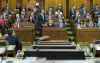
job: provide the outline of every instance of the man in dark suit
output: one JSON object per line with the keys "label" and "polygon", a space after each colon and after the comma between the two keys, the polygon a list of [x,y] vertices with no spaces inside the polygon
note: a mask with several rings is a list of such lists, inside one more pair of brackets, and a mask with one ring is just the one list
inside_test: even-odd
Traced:
{"label": "man in dark suit", "polygon": [[[42,36],[42,32],[43,26],[42,26],[44,22],[43,16],[41,14],[41,10],[39,6],[40,5],[36,5],[34,9],[34,21],[36,34],[37,37],[41,37]],[[38,3],[37,2],[37,4],[38,4]]]}
{"label": "man in dark suit", "polygon": [[71,19],[75,20],[76,14],[76,10],[75,5],[74,7],[70,9],[70,15]]}
{"label": "man in dark suit", "polygon": [[15,47],[16,51],[17,53],[17,51],[22,49],[22,45],[21,42],[18,37],[17,37],[13,35],[12,36],[12,31],[8,31],[8,36],[4,39],[6,39],[9,45],[16,45],[16,49]]}

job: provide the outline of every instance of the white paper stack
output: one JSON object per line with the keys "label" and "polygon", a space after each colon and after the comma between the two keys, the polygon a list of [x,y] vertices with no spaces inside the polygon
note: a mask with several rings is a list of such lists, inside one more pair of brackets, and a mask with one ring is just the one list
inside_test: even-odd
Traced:
{"label": "white paper stack", "polygon": [[100,50],[100,44],[98,44],[94,46],[96,50]]}
{"label": "white paper stack", "polygon": [[6,52],[6,48],[4,47],[0,47],[0,54],[4,54]]}
{"label": "white paper stack", "polygon": [[24,63],[36,63],[37,62],[37,58],[35,57],[28,57],[24,59],[23,62]]}
{"label": "white paper stack", "polygon": [[11,51],[15,49],[15,45],[8,45],[7,48],[7,50]]}

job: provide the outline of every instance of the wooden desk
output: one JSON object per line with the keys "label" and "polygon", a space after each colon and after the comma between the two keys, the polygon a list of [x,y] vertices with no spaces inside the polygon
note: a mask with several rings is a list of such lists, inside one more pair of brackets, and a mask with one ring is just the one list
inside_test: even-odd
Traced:
{"label": "wooden desk", "polygon": [[[35,36],[35,34],[34,25],[25,23],[24,24],[22,23],[20,28],[18,30],[14,30],[16,31],[16,35],[23,41],[28,42],[32,42]],[[64,29],[52,27],[44,27],[43,30],[43,36],[50,36],[50,40],[66,40],[67,38],[67,33],[64,31],[62,30]],[[28,28],[25,26],[30,26],[29,25],[34,27],[28,27]],[[24,26],[26,27],[23,27]]]}
{"label": "wooden desk", "polygon": [[15,32],[18,37],[23,41],[25,42],[29,42],[32,43],[35,36],[34,29],[34,25],[31,23],[20,23],[20,25],[19,29],[15,29]]}
{"label": "wooden desk", "polygon": [[52,27],[44,27],[43,30],[43,35],[50,36],[50,40],[67,40],[67,33],[64,31],[62,30],[64,29]]}
{"label": "wooden desk", "polygon": [[1,38],[0,36],[0,40],[5,40],[5,37],[3,35]]}
{"label": "wooden desk", "polygon": [[16,34],[22,41],[27,42],[32,42],[35,36],[35,35],[32,29],[24,29],[22,30],[16,30]]}
{"label": "wooden desk", "polygon": [[81,42],[93,42],[95,40],[100,40],[100,29],[93,28],[91,29],[77,29],[77,34],[76,32],[77,36],[76,36],[78,41]]}

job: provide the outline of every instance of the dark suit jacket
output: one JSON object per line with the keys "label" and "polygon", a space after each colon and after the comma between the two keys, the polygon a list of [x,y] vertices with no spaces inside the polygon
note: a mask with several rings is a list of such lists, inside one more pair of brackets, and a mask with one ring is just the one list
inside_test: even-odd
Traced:
{"label": "dark suit jacket", "polygon": [[15,36],[9,36],[7,37],[6,38],[7,42],[8,40],[9,45],[16,45],[16,49],[15,47],[16,51],[19,50],[23,49],[22,48],[22,45],[20,40]]}

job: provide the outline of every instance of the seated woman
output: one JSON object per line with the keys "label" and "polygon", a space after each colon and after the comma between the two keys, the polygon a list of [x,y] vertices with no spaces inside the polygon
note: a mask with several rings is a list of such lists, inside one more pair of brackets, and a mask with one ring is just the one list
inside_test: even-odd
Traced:
{"label": "seated woman", "polygon": [[16,45],[15,49],[16,51],[17,53],[17,51],[22,49],[22,44],[18,37],[15,36],[11,33],[14,31],[10,31],[9,30],[8,35],[5,39],[7,40],[9,45]]}

